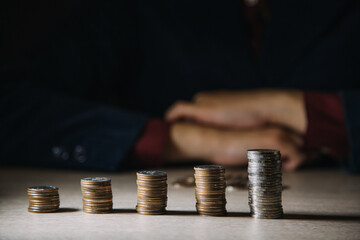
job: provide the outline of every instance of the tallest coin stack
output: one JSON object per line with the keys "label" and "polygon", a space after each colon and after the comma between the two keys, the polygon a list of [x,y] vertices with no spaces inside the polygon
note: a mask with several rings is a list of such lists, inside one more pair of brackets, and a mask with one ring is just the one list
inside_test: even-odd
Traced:
{"label": "tallest coin stack", "polygon": [[280,154],[279,150],[255,149],[253,150],[248,150],[248,161],[249,159],[248,167],[249,189],[249,204],[251,215],[256,218],[281,218],[283,214],[282,201],[281,197],[282,191],[282,171]]}

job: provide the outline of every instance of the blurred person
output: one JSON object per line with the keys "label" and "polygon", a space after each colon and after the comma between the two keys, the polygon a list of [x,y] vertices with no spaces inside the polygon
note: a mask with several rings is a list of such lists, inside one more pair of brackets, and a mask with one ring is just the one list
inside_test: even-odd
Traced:
{"label": "blurred person", "polygon": [[0,156],[2,164],[101,170],[116,170],[134,166],[158,166],[162,164],[198,160],[230,166],[246,165],[246,148],[275,148],[281,150],[285,169],[293,170],[310,161],[309,153],[325,151],[352,172],[359,171],[359,113],[357,82],[359,78],[359,2],[354,0],[338,1],[255,1],[167,1],[151,2],[139,1],[87,2],[59,25],[42,42],[23,53],[23,57],[3,67],[1,71],[0,122]]}

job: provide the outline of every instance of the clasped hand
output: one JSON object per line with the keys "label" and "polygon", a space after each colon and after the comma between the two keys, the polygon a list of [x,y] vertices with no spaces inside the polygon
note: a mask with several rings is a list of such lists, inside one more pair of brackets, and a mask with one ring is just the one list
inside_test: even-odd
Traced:
{"label": "clasped hand", "polygon": [[303,136],[306,132],[307,124],[303,93],[295,90],[285,90],[263,89],[261,90],[235,91],[223,91],[205,92],[195,95],[192,102],[180,101],[176,102],[167,112],[165,117],[171,124],[169,141],[164,151],[164,158],[174,161],[182,160],[201,159],[216,164],[228,166],[244,165],[247,163],[246,150],[254,148],[280,149],[283,159],[283,168],[287,170],[294,170],[305,162],[305,155],[302,151],[303,141]]}

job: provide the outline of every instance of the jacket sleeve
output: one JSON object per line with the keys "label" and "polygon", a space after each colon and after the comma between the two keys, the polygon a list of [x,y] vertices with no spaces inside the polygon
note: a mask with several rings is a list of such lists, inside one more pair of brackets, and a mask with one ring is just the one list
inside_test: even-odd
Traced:
{"label": "jacket sleeve", "polygon": [[348,163],[347,169],[351,172],[356,173],[360,173],[360,107],[358,103],[360,102],[360,95],[358,91],[351,91],[342,91],[341,95],[342,97],[344,108],[347,125],[348,134],[350,142],[350,150],[351,154]]}
{"label": "jacket sleeve", "polygon": [[1,113],[0,118],[0,162],[4,164],[33,166],[104,170],[116,170],[121,166],[127,154],[132,147],[146,122],[146,117],[90,102],[70,97],[33,86],[29,83],[22,83],[11,89],[7,88],[7,93],[1,97],[0,102]]}
{"label": "jacket sleeve", "polygon": [[117,87],[125,87],[127,83],[131,81],[126,65],[129,61],[127,57],[131,51],[132,33],[131,6],[125,6],[127,1],[122,1],[113,6],[109,3],[91,5],[87,3],[80,12],[76,12],[65,22],[57,27],[52,33],[47,36],[44,42],[24,55],[22,59],[0,69],[0,163],[4,164],[85,169],[102,170],[115,170],[122,166],[127,155],[136,140],[147,120],[145,116],[128,112],[122,109],[111,108],[101,104],[94,95],[103,94],[101,89],[95,89],[99,86],[105,86],[114,81],[120,81]]}

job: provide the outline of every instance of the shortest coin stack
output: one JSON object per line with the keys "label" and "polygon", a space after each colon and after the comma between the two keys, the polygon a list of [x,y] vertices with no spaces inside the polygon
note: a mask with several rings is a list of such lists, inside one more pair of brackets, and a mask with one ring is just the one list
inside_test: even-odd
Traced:
{"label": "shortest coin stack", "polygon": [[58,211],[60,203],[59,198],[58,189],[57,187],[49,186],[35,186],[33,187],[29,187],[27,190],[29,201],[29,205],[28,210],[29,212],[38,213],[46,213]]}
{"label": "shortest coin stack", "polygon": [[162,214],[166,213],[167,199],[167,173],[162,171],[138,171],[137,174],[137,204],[136,209],[138,213],[148,215],[153,215]]}
{"label": "shortest coin stack", "polygon": [[199,214],[203,215],[214,216],[219,216],[226,215],[226,201],[225,194],[226,186],[225,175],[225,171],[224,167],[216,165],[202,165],[194,167],[195,172],[196,194],[196,198],[197,202],[196,204],[196,208]]}
{"label": "shortest coin stack", "polygon": [[94,213],[92,214],[101,213],[106,213],[112,211],[113,204],[112,200],[111,179],[103,177],[89,177],[81,179],[81,186],[83,202],[83,211],[87,213]]}

